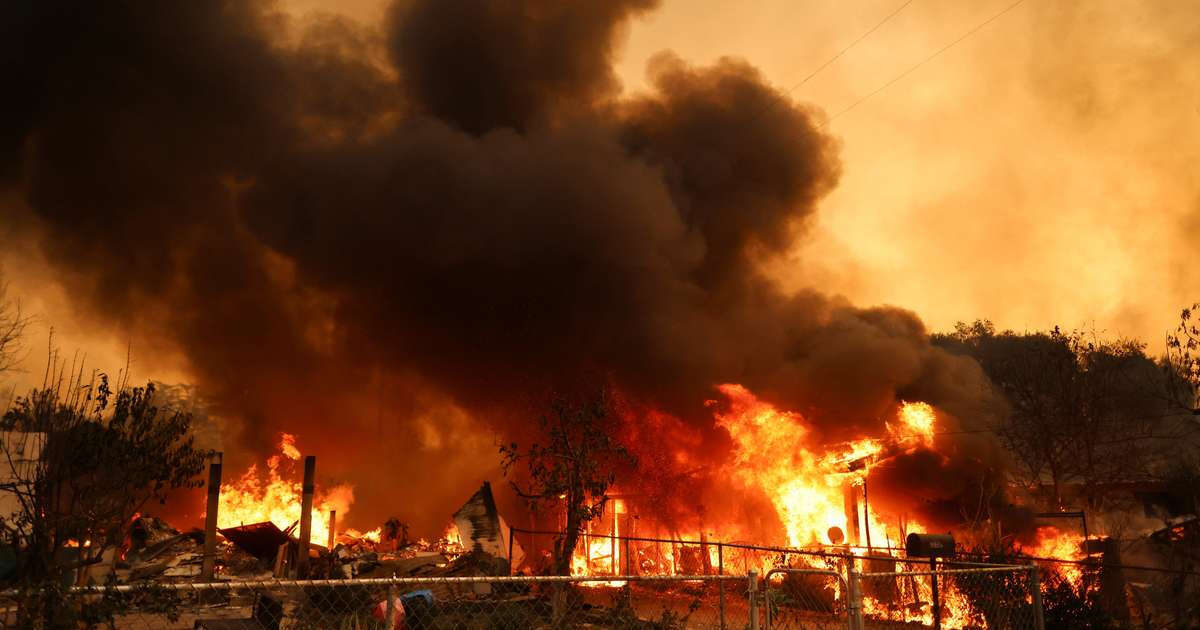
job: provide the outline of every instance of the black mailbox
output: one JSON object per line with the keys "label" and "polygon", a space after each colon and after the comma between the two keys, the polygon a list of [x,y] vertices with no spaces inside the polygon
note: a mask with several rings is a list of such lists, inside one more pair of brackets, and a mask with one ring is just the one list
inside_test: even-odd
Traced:
{"label": "black mailbox", "polygon": [[953,537],[948,534],[925,534],[909,533],[906,539],[906,553],[907,557],[940,558],[947,558],[954,557],[956,549]]}

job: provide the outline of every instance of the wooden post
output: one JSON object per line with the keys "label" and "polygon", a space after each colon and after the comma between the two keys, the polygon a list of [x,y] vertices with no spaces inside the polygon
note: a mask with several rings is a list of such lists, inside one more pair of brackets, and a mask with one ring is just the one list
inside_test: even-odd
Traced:
{"label": "wooden post", "polygon": [[862,493],[863,501],[863,525],[865,536],[865,540],[869,556],[872,552],[872,546],[870,530],[870,512],[866,478],[864,476]]}
{"label": "wooden post", "polygon": [[302,489],[302,502],[300,520],[300,538],[297,552],[296,569],[296,577],[301,578],[307,577],[311,539],[312,509],[315,484],[315,456],[305,456],[305,462],[304,477]]}
{"label": "wooden post", "polygon": [[843,488],[844,500],[844,510],[848,527],[845,533],[847,537],[847,545],[854,546],[860,545],[860,536],[861,532],[859,522],[858,497],[858,492],[852,483],[847,482]]}
{"label": "wooden post", "polygon": [[204,548],[201,572],[201,581],[212,581],[215,572],[216,532],[218,517],[220,489],[222,472],[221,453],[217,454],[218,461],[210,464],[207,492],[207,503],[206,510]]}
{"label": "wooden post", "polygon": [[329,517],[328,543],[327,545],[328,549],[332,554],[336,540],[336,522],[337,514],[336,510],[331,510]]}

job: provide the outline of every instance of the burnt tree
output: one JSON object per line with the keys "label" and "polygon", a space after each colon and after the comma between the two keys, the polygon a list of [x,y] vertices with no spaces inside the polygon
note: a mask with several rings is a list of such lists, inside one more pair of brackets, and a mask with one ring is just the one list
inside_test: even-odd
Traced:
{"label": "burnt tree", "polygon": [[515,442],[500,446],[503,469],[516,493],[528,502],[532,509],[561,507],[565,514],[565,528],[553,545],[553,574],[569,576],[571,558],[586,524],[602,515],[618,470],[633,463],[633,455],[614,438],[616,416],[610,395],[603,391],[581,400],[555,396],[537,422],[544,441],[532,443],[525,451]]}

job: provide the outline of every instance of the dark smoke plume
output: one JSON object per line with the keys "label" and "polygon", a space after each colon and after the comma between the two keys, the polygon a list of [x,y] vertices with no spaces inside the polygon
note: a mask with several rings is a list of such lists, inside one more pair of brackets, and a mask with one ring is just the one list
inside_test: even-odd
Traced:
{"label": "dark smoke plume", "polygon": [[[409,445],[420,436],[413,417],[448,418],[456,408],[510,436],[522,436],[529,397],[598,377],[610,382],[639,406],[672,414],[699,435],[696,448],[717,461],[727,447],[704,404],[718,383],[738,382],[783,407],[803,412],[829,440],[877,433],[897,397],[926,400],[965,420],[986,412],[978,367],[933,349],[917,317],[896,308],[861,309],[815,292],[785,295],[758,269],[800,239],[819,202],[838,180],[837,142],[819,129],[820,112],[791,103],[743,60],[696,68],[666,53],[651,63],[649,94],[622,97],[610,66],[615,42],[630,18],[654,7],[653,0],[401,0],[390,9],[384,33],[328,16],[295,25],[263,2],[125,1],[102,3],[14,1],[5,5],[0,37],[11,94],[0,105],[0,178],[25,201],[2,212],[25,222],[84,309],[182,354],[222,415],[242,421],[236,449],[248,456],[266,449],[279,429],[294,431],[328,462],[322,470],[360,484],[360,501],[398,504],[419,527],[433,529],[468,488],[449,471],[423,495],[400,477],[454,465]],[[363,450],[394,468],[362,467]],[[990,457],[986,448],[967,445],[972,461]],[[382,447],[377,432],[400,437]]]}

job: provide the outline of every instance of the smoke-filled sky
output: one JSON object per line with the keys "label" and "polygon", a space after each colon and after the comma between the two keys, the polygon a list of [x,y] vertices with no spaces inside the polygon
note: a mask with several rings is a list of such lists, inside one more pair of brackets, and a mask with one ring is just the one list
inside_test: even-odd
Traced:
{"label": "smoke-filled sky", "polygon": [[[1192,256],[1200,218],[1200,10],[1186,1],[1042,0],[1023,3],[828,126],[840,142],[845,169],[838,186],[822,204],[814,231],[778,273],[794,286],[814,285],[864,304],[891,303],[915,310],[934,329],[948,329],[956,321],[984,317],[1017,330],[1076,326],[1145,339],[1156,352],[1181,307],[1200,297],[1200,276]],[[750,60],[777,88],[791,88],[905,2],[898,0],[729,2],[725,0],[666,0],[659,9],[631,23],[626,44],[618,53],[616,71],[628,91],[646,88],[645,62],[663,48],[700,63],[731,55]],[[834,115],[1012,4],[1011,0],[918,0],[791,94]],[[383,0],[336,3],[339,10],[368,22],[382,13]],[[327,7],[325,0],[291,0],[297,13]]]}
{"label": "smoke-filled sky", "polygon": [[[197,383],[213,397],[214,413],[235,419],[222,448],[236,456],[266,449],[279,429],[295,430],[322,456],[324,474],[356,482],[365,498],[440,509],[465,480],[494,473],[492,432],[513,432],[528,396],[599,374],[639,401],[704,425],[703,401],[716,383],[735,381],[812,418],[832,437],[846,437],[903,396],[926,399],[967,420],[979,407],[979,370],[930,348],[924,333],[980,316],[1016,329],[1080,325],[1157,342],[1181,306],[1200,297],[1190,241],[1200,223],[1200,10],[1178,2],[1025,2],[853,110],[838,113],[1011,3],[917,1],[804,85],[786,91],[902,3],[603,0],[577,3],[444,0],[268,3],[231,0],[219,3],[11,4],[0,36],[14,95],[0,105],[0,199],[5,276],[37,321],[23,379],[39,382],[47,326],[55,326],[58,346],[87,351],[91,364],[114,370],[132,350],[134,377]],[[357,455],[379,457],[393,449],[395,485],[364,476]],[[403,481],[448,462],[463,462],[417,490]]]}

